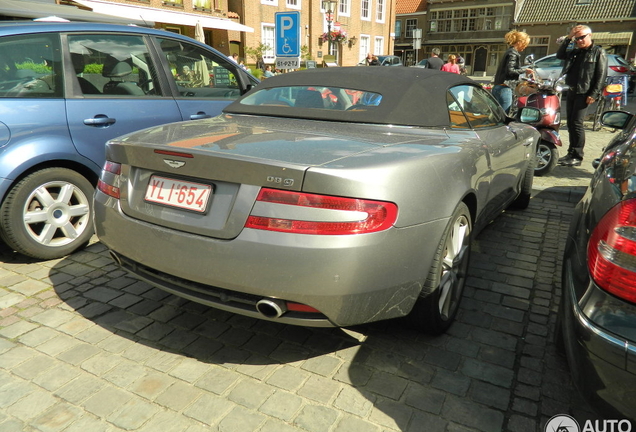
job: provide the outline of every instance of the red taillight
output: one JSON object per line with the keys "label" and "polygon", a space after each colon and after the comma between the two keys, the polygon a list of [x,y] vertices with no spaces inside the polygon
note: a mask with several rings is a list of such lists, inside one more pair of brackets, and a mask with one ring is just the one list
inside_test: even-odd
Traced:
{"label": "red taillight", "polygon": [[[249,216],[245,226],[249,228],[301,234],[330,235],[343,235],[369,233],[385,230],[392,226],[397,218],[397,207],[394,203],[378,201],[330,196],[262,188],[257,198],[257,201],[270,203],[304,207],[325,210],[330,210],[327,218],[332,220],[300,220],[269,216]],[[337,215],[338,211],[350,213]],[[277,209],[284,214],[285,210]]]}
{"label": "red taillight", "polygon": [[588,246],[588,268],[593,279],[599,287],[622,299],[636,303],[636,198],[620,203],[613,207],[600,221],[592,233]]}
{"label": "red taillight", "polygon": [[119,175],[121,174],[121,164],[112,162],[110,161],[106,161],[104,165],[103,170],[114,174]]}
{"label": "red taillight", "polygon": [[107,184],[101,180],[98,181],[97,189],[105,194],[114,198],[119,199],[120,197],[120,192],[119,188],[112,186]]}
{"label": "red taillight", "polygon": [[612,70],[618,73],[629,73],[630,71],[628,67],[622,66],[609,66]]}
{"label": "red taillight", "polygon": [[[100,179],[98,180],[97,189],[105,194],[114,198],[119,199],[120,197],[120,189],[117,187],[109,184]],[[121,164],[112,162],[110,161],[106,161],[103,167],[103,171],[111,173],[117,176],[121,175]]]}

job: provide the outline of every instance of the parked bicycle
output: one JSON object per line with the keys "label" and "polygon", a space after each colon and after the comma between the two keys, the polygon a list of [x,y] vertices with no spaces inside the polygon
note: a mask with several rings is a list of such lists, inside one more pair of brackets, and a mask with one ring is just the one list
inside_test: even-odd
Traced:
{"label": "parked bicycle", "polygon": [[611,76],[607,77],[606,84],[603,90],[602,97],[598,102],[597,108],[593,120],[592,131],[599,131],[602,125],[600,120],[602,115],[605,111],[616,110],[620,110],[622,106],[626,105],[627,99],[628,79],[628,75],[622,75],[620,76]]}

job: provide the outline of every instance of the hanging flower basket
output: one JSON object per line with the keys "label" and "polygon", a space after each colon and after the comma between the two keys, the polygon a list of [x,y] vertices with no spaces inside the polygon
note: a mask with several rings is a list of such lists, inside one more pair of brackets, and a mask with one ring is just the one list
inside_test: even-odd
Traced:
{"label": "hanging flower basket", "polygon": [[347,41],[347,37],[346,33],[340,30],[341,31],[324,32],[320,37],[320,41],[325,42],[330,41],[334,43],[346,43]]}

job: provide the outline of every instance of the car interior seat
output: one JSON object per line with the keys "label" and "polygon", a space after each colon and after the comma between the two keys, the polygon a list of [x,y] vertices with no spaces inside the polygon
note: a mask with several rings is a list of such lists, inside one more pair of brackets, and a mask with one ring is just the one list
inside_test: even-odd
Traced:
{"label": "car interior seat", "polygon": [[297,95],[294,106],[304,108],[324,108],[324,104],[323,99],[321,93],[315,90],[300,90]]}
{"label": "car interior seat", "polygon": [[[78,81],[83,94],[102,94],[95,85],[83,77],[77,76]],[[77,53],[71,53],[71,57],[73,65],[76,75],[84,72],[85,62],[84,55]]]}
{"label": "car interior seat", "polygon": [[104,94],[121,95],[145,95],[144,91],[134,82],[130,81],[124,81],[124,78],[131,74],[132,74],[132,67],[128,62],[122,61],[106,61],[103,68],[102,75],[111,80],[104,85]]}

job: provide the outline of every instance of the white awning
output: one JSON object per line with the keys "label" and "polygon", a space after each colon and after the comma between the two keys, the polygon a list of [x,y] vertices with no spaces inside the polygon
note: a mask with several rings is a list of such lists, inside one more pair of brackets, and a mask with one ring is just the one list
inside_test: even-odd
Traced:
{"label": "white awning", "polygon": [[0,0],[0,16],[31,19],[45,18],[54,16],[72,21],[93,22],[99,22],[123,24],[132,24],[153,26],[155,22],[145,23],[137,18],[127,18],[104,15],[94,12],[83,10],[73,6],[60,5],[38,1],[16,0]]}
{"label": "white awning", "polygon": [[592,32],[592,38],[594,43],[602,45],[630,45],[631,43],[633,32]]}
{"label": "white awning", "polygon": [[211,17],[192,13],[164,10],[160,9],[134,5],[118,4],[97,0],[74,0],[74,2],[93,9],[94,12],[114,16],[131,18],[139,20],[180,25],[195,26],[198,20],[204,28],[230,30],[246,32],[254,32],[253,28],[235,22],[227,19]]}

